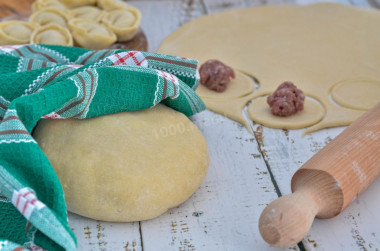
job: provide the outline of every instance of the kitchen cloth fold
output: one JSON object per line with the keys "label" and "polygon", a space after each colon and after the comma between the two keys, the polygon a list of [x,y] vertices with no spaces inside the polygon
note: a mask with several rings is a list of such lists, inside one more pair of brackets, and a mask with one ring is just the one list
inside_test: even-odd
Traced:
{"label": "kitchen cloth fold", "polygon": [[33,129],[40,118],[63,119],[69,118],[84,119],[102,115],[124,111],[134,111],[150,108],[161,102],[170,107],[189,116],[205,109],[205,105],[195,92],[199,79],[197,68],[197,61],[180,57],[137,51],[115,50],[103,50],[95,51],[72,47],[39,45],[0,46],[0,250],[12,250],[16,247],[37,250],[41,248],[49,250],[76,250],[76,239],[69,226],[63,191],[59,181],[47,158],[31,135]]}

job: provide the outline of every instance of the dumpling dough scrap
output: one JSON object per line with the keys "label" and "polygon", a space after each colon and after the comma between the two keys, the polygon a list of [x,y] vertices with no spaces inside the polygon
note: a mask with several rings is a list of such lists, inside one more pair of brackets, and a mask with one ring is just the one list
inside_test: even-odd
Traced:
{"label": "dumpling dough scrap", "polygon": [[81,19],[74,19],[69,22],[69,26],[73,37],[75,42],[80,46],[84,48],[92,49],[96,50],[97,49],[105,49],[114,43],[117,39],[116,35],[105,25],[91,20]]}
{"label": "dumpling dough scrap", "polygon": [[37,11],[32,14],[29,19],[29,22],[34,23],[36,23],[42,26],[50,24],[55,24],[59,25],[63,27],[67,27],[68,20],[72,17],[70,15],[68,11],[63,11],[53,8],[45,8]]}
{"label": "dumpling dough scrap", "polygon": [[31,43],[34,44],[46,44],[57,45],[72,46],[73,44],[73,39],[69,30],[68,29],[55,24],[49,24],[36,29],[32,34],[31,37]]}
{"label": "dumpling dough scrap", "polygon": [[94,6],[81,6],[83,7],[79,7],[72,9],[71,8],[71,13],[74,18],[81,19],[87,19],[96,21],[100,21],[105,14],[106,13],[102,10]]}
{"label": "dumpling dough scrap", "polygon": [[[248,102],[258,97],[264,96],[274,92],[278,85],[286,81],[291,81],[301,89],[308,96],[314,98],[326,108],[324,117],[320,122],[305,130],[310,132],[324,128],[347,125],[362,115],[366,111],[335,105],[329,97],[332,86],[339,82],[359,78],[369,81],[380,80],[380,31],[379,27],[380,19],[380,12],[373,9],[356,7],[335,3],[316,3],[316,4],[296,6],[292,5],[274,5],[235,10],[203,16],[182,26],[165,39],[157,52],[162,53],[199,59],[200,64],[210,59],[217,59],[234,68],[255,77],[261,86],[254,92],[241,98],[222,100],[224,101],[202,97],[208,109],[218,112],[246,125],[241,110]],[[364,95],[360,100],[347,101],[351,103],[358,103],[370,97]],[[301,129],[304,123],[295,122]],[[375,97],[374,102],[380,102],[379,98]],[[369,87],[364,84],[363,88]],[[262,110],[261,106],[256,108]]]}
{"label": "dumpling dough scrap", "polygon": [[198,129],[186,116],[163,105],[159,105],[148,110],[133,112],[126,112],[83,120],[41,120],[35,131],[34,136],[40,146],[49,159],[63,187],[68,208],[72,212],[98,220],[123,222],[147,220],[159,216],[170,208],[175,207],[189,198],[201,184],[206,174],[209,163],[209,158],[206,140]]}
{"label": "dumpling dough scrap", "polygon": [[34,29],[38,27],[38,25],[25,22],[12,20],[13,21],[9,21],[1,22],[0,25],[0,45],[26,44],[30,42],[30,37]]}
{"label": "dumpling dough scrap", "polygon": [[122,9],[114,10],[109,12],[104,16],[102,20],[117,36],[117,41],[127,41],[133,38],[137,32],[140,24],[141,19],[141,15],[140,11],[136,8],[131,7],[127,9]]}
{"label": "dumpling dough scrap", "polygon": [[66,10],[66,6],[61,2],[58,0],[37,0],[33,2],[32,7],[32,12],[35,12],[41,9],[48,8],[54,8],[59,10],[64,11]]}

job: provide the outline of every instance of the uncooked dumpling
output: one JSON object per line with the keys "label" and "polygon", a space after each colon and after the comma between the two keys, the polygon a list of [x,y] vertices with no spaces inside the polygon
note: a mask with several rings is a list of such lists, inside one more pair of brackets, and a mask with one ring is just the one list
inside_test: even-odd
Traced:
{"label": "uncooked dumpling", "polygon": [[61,2],[58,0],[36,0],[32,5],[32,11],[35,12],[41,9],[48,8],[52,8],[57,9],[62,11],[66,10],[66,6]]}
{"label": "uncooked dumpling", "polygon": [[114,10],[108,13],[104,16],[102,20],[117,36],[117,41],[127,41],[133,38],[134,34],[135,35],[140,24],[141,14],[139,10],[132,7],[128,9],[122,9]]}
{"label": "uncooked dumpling", "polygon": [[117,9],[127,9],[132,7],[132,6],[121,0],[98,0],[97,3],[98,6],[103,9],[109,11]]}
{"label": "uncooked dumpling", "polygon": [[98,23],[94,21],[82,19],[74,19],[69,22],[69,26],[73,37],[76,43],[80,46],[85,48],[94,49],[103,49],[107,48],[116,41],[116,36],[109,28],[102,24]]}
{"label": "uncooked dumpling", "polygon": [[146,220],[159,216],[167,210],[180,204],[190,197],[201,184],[206,174],[209,163],[209,158],[206,140],[198,129],[185,115],[163,105],[157,105],[157,107],[142,111],[121,113],[83,120],[72,119],[68,120],[44,120],[40,122],[35,131],[34,136],[40,146],[49,159],[62,185],[67,203],[68,210],[84,216],[99,220],[121,222]]}
{"label": "uncooked dumpling", "polygon": [[71,10],[71,13],[74,18],[81,19],[87,19],[96,21],[100,21],[101,19],[105,14],[105,12],[98,8],[94,6],[84,6],[76,8],[75,8]]}
{"label": "uncooked dumpling", "polygon": [[20,21],[6,21],[0,23],[0,45],[24,44],[29,43],[30,37],[33,31],[37,26],[37,25],[24,22]]}
{"label": "uncooked dumpling", "polygon": [[94,5],[96,4],[96,0],[59,0],[63,3],[69,8],[73,8],[83,6]]}
{"label": "uncooked dumpling", "polygon": [[68,29],[55,24],[50,24],[36,29],[33,33],[31,37],[31,43],[36,44],[46,44],[57,45],[72,46],[73,44],[73,40],[70,32]]}
{"label": "uncooked dumpling", "polygon": [[55,24],[59,25],[63,27],[67,27],[67,23],[70,18],[70,16],[67,12],[52,8],[46,8],[38,11],[32,14],[29,20],[29,22],[34,23],[36,23],[42,26],[50,24]]}

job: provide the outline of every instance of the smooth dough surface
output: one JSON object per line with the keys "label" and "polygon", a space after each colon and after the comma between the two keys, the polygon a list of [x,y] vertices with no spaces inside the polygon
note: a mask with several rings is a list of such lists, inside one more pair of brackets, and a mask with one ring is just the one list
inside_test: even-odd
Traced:
{"label": "smooth dough surface", "polygon": [[380,81],[356,80],[351,80],[349,81],[343,81],[335,85],[332,90],[331,93],[333,100],[343,107],[352,108],[350,109],[368,110],[376,105],[377,102],[380,102]]}
{"label": "smooth dough surface", "polygon": [[[273,93],[280,84],[285,81],[291,81],[308,96],[317,99],[326,109],[325,116],[320,122],[305,130],[309,132],[328,127],[347,125],[363,114],[365,110],[353,109],[336,105],[329,99],[330,91],[333,85],[342,81],[361,78],[367,81],[372,81],[380,79],[380,31],[379,27],[380,19],[380,12],[373,9],[361,8],[334,3],[319,3],[311,5],[295,6],[291,5],[275,6],[264,6],[240,10],[236,10],[204,16],[184,25],[164,40],[158,52],[198,59],[202,63],[209,59],[217,59],[256,78],[260,85],[258,90],[241,98],[227,99],[222,102],[210,98],[202,97],[209,109],[224,114],[233,119],[247,125],[241,113],[242,109],[250,100]],[[295,122],[299,129],[303,127],[302,123]],[[375,97],[374,103],[379,102],[380,98]],[[369,98],[364,96],[359,101]]]}
{"label": "smooth dough surface", "polygon": [[71,211],[84,216],[99,220],[123,222],[145,220],[157,217],[169,209],[178,205],[190,197],[202,183],[208,169],[209,159],[206,140],[198,129],[186,116],[163,105],[158,105],[154,108],[142,111],[121,113],[83,120],[41,120],[35,131],[34,137],[49,159],[59,178],[63,187],[68,208]]}
{"label": "smooth dough surface", "polygon": [[266,101],[267,97],[260,97],[252,101],[248,106],[248,113],[250,118],[254,121],[258,123],[266,125],[273,128],[292,129],[298,129],[300,124],[303,127],[307,127],[314,124],[318,122],[323,118],[324,114],[324,110],[320,103],[316,102],[309,98],[306,98],[305,103],[304,110],[290,116],[286,117],[282,117],[273,115],[270,110],[270,107],[268,106]]}

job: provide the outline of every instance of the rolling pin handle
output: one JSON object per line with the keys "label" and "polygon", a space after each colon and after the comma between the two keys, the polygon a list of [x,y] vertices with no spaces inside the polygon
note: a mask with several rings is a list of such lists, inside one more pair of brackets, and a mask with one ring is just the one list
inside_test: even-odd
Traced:
{"label": "rolling pin handle", "polygon": [[273,246],[280,247],[288,247],[296,244],[304,238],[311,226],[315,217],[319,211],[319,207],[317,202],[310,190],[299,190],[294,193],[277,199],[268,205],[261,214],[259,222],[259,230],[264,240]]}

